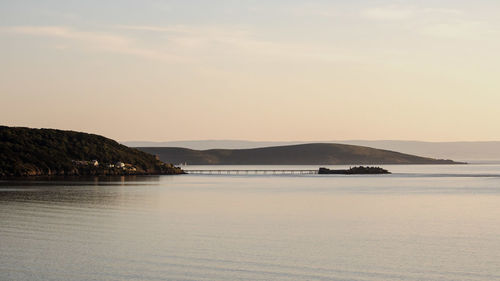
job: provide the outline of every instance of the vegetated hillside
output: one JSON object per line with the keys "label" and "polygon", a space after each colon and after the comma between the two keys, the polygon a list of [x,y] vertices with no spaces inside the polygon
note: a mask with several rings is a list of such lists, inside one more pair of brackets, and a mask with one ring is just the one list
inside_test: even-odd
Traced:
{"label": "vegetated hillside", "polygon": [[459,164],[451,160],[435,159],[415,156],[392,151],[376,149],[367,147],[350,145],[317,143],[318,144],[307,144],[270,147],[250,149],[237,149],[233,150],[227,149],[199,150],[194,150],[183,148],[161,147],[139,147],[138,149],[152,154],[159,155],[160,159],[167,159],[174,163],[185,163],[193,165],[208,165],[212,164],[221,165],[318,165],[379,164]]}
{"label": "vegetated hillside", "polygon": [[[173,174],[182,173],[182,170],[161,162],[152,155],[120,144],[113,140],[97,135],[78,132],[49,129],[34,129],[19,127],[0,126],[0,176],[54,175],[99,175],[108,174],[112,175],[129,174]],[[118,162],[126,163],[126,167],[111,167]],[[98,166],[89,164],[92,159],[99,162]]]}

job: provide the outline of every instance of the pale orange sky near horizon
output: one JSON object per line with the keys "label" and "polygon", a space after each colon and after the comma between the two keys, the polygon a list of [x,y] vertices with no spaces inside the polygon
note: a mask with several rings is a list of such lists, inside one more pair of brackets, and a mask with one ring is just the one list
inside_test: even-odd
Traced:
{"label": "pale orange sky near horizon", "polygon": [[500,7],[500,2],[486,1],[263,1],[215,1],[210,4],[200,1],[110,1],[105,4],[93,0],[84,3],[21,1],[0,3],[0,125],[67,129],[99,134],[121,141],[143,140],[150,141],[229,139],[271,141],[307,141],[361,139],[369,140],[388,139],[434,141],[499,141],[500,69],[500,20],[496,14]]}

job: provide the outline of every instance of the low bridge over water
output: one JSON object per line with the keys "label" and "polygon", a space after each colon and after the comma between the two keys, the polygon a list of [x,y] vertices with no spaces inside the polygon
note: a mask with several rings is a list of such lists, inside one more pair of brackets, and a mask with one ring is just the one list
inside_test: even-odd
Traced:
{"label": "low bridge over water", "polygon": [[219,169],[204,169],[200,170],[190,169],[183,169],[186,173],[191,174],[209,174],[207,175],[214,174],[277,174],[275,175],[283,174],[281,175],[288,174],[317,174],[319,170],[312,170],[284,169],[277,169],[269,170],[271,169],[261,170],[249,169],[241,170],[231,169],[227,170]]}

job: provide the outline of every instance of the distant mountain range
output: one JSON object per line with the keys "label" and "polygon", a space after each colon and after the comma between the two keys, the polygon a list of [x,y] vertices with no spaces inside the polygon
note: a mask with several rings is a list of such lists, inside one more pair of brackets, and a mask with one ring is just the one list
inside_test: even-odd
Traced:
{"label": "distant mountain range", "polygon": [[186,163],[192,165],[350,165],[361,164],[365,165],[378,164],[460,164],[451,160],[444,160],[422,157],[391,151],[359,146],[340,144],[333,144],[318,143],[314,144],[308,144],[281,146],[247,149],[224,149],[202,150],[195,150],[184,148],[162,147],[138,147],[139,150],[159,156],[160,160],[175,163]]}
{"label": "distant mountain range", "polygon": [[[333,143],[366,146],[381,149],[396,151],[404,153],[442,159],[452,159],[462,161],[479,161],[483,160],[490,161],[500,161],[500,141],[482,142],[434,142],[412,141],[386,140],[367,141],[365,140],[349,140],[345,141],[329,141],[320,143]],[[320,142],[289,141],[291,142],[268,142],[250,141],[228,140],[198,140],[196,141],[147,142],[142,141],[130,142],[123,142],[123,144],[133,147],[180,147],[198,150],[217,149],[245,149],[287,145],[291,145],[311,143],[318,143]]]}

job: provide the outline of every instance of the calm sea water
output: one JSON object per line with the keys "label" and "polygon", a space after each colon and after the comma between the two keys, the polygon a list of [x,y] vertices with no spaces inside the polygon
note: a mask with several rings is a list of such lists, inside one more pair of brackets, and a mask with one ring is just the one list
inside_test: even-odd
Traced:
{"label": "calm sea water", "polygon": [[[42,181],[44,180],[0,181],[0,280],[500,280],[500,165],[476,165],[438,166],[425,165],[421,166],[384,166],[395,174],[366,176],[320,175],[191,175]],[[284,168],[318,168],[293,166]]]}

